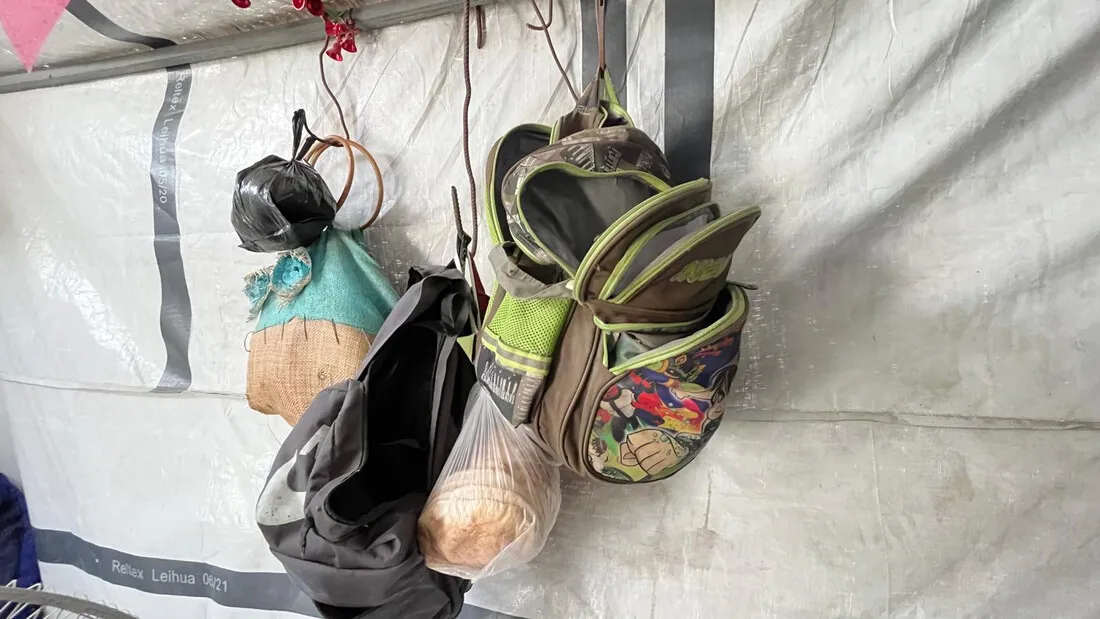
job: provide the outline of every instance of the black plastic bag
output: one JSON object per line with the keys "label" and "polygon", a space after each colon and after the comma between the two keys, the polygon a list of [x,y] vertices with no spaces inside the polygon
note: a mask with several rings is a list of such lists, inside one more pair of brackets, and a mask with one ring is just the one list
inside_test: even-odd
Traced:
{"label": "black plastic bag", "polygon": [[303,130],[307,131],[304,110],[298,110],[293,115],[294,149],[293,159],[289,161],[274,155],[269,155],[238,173],[233,200],[232,223],[241,241],[240,247],[253,252],[277,252],[311,245],[333,221],[337,208],[336,202],[323,178],[312,166],[300,160],[316,140],[311,135],[300,149]]}

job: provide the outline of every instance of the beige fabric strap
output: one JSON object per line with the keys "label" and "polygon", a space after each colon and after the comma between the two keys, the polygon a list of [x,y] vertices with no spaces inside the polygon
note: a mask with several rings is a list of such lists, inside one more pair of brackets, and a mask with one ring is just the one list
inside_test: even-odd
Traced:
{"label": "beige fabric strap", "polygon": [[547,284],[525,272],[513,262],[503,245],[495,245],[490,249],[489,260],[497,279],[498,284],[506,291],[514,297],[525,299],[572,298],[572,293],[571,287],[574,280],[568,280],[552,284]]}

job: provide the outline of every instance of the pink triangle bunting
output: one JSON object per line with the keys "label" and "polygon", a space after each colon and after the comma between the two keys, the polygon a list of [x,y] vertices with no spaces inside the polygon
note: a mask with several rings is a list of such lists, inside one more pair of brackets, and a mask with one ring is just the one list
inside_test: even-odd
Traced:
{"label": "pink triangle bunting", "polygon": [[70,0],[0,0],[0,23],[14,49],[27,71],[31,71],[45,41],[65,10]]}

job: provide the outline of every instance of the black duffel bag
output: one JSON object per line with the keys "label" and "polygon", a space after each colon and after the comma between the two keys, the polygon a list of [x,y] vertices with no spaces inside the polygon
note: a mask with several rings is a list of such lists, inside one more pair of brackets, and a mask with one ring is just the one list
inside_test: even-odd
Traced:
{"label": "black duffel bag", "polygon": [[327,618],[456,618],[470,582],[428,570],[417,545],[417,518],[459,433],[468,393],[476,381],[472,364],[456,340],[477,332],[474,296],[458,269],[448,267],[412,271],[409,287],[380,330],[357,377],[322,390],[281,446],[257,504],[257,522],[275,556],[283,563],[289,575]]}

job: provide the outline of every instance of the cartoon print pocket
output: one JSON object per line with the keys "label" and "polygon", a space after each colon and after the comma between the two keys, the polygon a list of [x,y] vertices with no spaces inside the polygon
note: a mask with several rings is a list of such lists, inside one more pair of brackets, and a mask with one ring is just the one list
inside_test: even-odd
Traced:
{"label": "cartoon print pocket", "polygon": [[638,355],[610,370],[615,379],[608,383],[595,407],[586,437],[586,463],[590,473],[602,480],[628,483],[653,481],[667,478],[691,462],[708,442],[721,421],[725,397],[732,383],[738,362],[741,335],[747,304],[743,291],[732,286],[718,300],[725,303],[720,318],[692,334]]}

